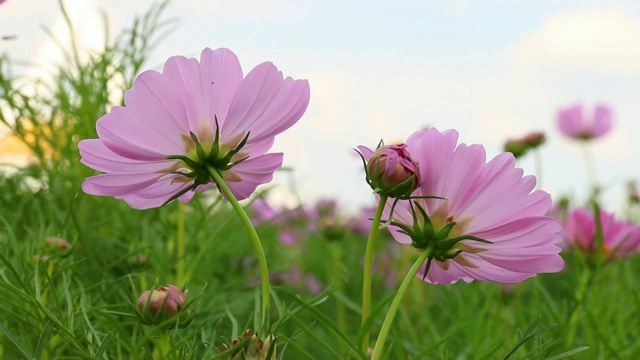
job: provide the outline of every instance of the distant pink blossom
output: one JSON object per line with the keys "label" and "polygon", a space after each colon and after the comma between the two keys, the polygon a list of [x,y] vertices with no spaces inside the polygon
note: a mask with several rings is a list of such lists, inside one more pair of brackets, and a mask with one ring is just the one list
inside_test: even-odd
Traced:
{"label": "distant pink blossom", "polygon": [[[635,225],[629,221],[616,221],[613,213],[600,210],[600,217],[603,239],[602,253],[609,260],[632,255],[640,249],[640,226]],[[568,214],[564,230],[564,234],[566,241],[572,244],[584,253],[595,254],[598,246],[596,236],[596,222],[593,211],[585,208],[574,209]]]}
{"label": "distant pink blossom", "polygon": [[266,62],[257,66],[244,77],[237,57],[228,49],[205,49],[198,60],[175,56],[167,60],[162,72],[146,71],[137,77],[131,89],[125,93],[125,107],[115,106],[111,112],[98,119],[97,126],[98,139],[82,140],[79,145],[83,164],[104,173],[86,179],[82,187],[86,193],[123,199],[131,206],[138,209],[158,207],[176,198],[184,202],[189,201],[195,192],[216,186],[209,174],[212,168],[219,173],[239,200],[246,198],[261,184],[271,181],[274,171],[281,167],[283,157],[282,153],[267,153],[273,144],[275,136],[295,124],[306,110],[309,100],[308,81],[285,78],[272,63]]}
{"label": "distant pink blossom", "polygon": [[586,115],[582,105],[577,104],[560,110],[557,115],[557,123],[559,128],[564,135],[571,138],[581,140],[587,140],[602,137],[610,131],[612,126],[612,111],[607,105],[597,105],[594,110],[591,116]]}
{"label": "distant pink blossom", "polygon": [[[395,239],[402,244],[411,244],[422,251],[431,251],[430,258],[418,273],[419,277],[431,283],[446,284],[461,280],[468,282],[475,280],[515,283],[534,276],[538,273],[561,271],[565,263],[559,255],[562,224],[556,219],[545,216],[551,205],[550,194],[539,190],[534,191],[536,181],[533,176],[523,176],[523,170],[515,167],[515,159],[511,153],[503,153],[486,163],[485,149],[480,145],[457,144],[458,134],[455,130],[440,132],[435,127],[413,133],[406,142],[407,149],[419,167],[420,186],[413,195],[437,196],[445,199],[430,199],[418,198],[408,201],[398,201],[392,219],[395,225],[389,227]],[[389,216],[391,204],[387,203],[385,216]],[[430,267],[425,277],[426,264]]]}
{"label": "distant pink blossom", "polygon": [[307,290],[314,294],[319,294],[322,290],[322,285],[316,277],[310,274],[305,274],[301,268],[297,265],[293,265],[288,271],[279,273],[270,273],[271,282],[272,281],[276,283],[280,282],[285,283],[301,291]]}
{"label": "distant pink blossom", "polygon": [[311,228],[310,216],[307,210],[300,206],[292,209],[282,206],[278,207],[274,207],[263,198],[257,198],[251,205],[252,215],[251,220],[254,226],[265,225],[276,226],[278,230],[278,238],[284,245],[292,246],[299,242],[297,241],[308,237],[311,232],[316,231]]}

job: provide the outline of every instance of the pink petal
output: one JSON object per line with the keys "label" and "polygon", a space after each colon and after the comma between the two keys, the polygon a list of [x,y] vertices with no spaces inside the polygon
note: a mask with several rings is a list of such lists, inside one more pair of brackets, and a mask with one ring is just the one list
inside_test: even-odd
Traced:
{"label": "pink petal", "polygon": [[599,137],[604,135],[609,132],[612,126],[612,112],[610,108],[604,105],[597,105],[594,111],[594,115],[591,132],[594,137]]}
{"label": "pink petal", "polygon": [[111,112],[101,117],[98,121],[96,126],[98,135],[103,143],[112,151],[121,156],[135,160],[150,161],[156,161],[165,160],[167,155],[183,153],[183,149],[177,148],[175,144],[171,141],[139,119],[133,118],[131,113],[124,107],[113,107]]}
{"label": "pink petal", "polygon": [[[172,177],[165,177],[146,188],[140,191],[120,197],[119,198],[124,199],[133,209],[147,209],[161,206],[176,194],[189,187],[192,183],[178,182],[174,182]],[[189,202],[195,194],[195,191],[188,191],[178,198],[181,202]],[[202,191],[205,187],[199,187],[196,191]]]}
{"label": "pink petal", "polygon": [[577,104],[571,107],[562,110],[558,112],[557,123],[559,128],[563,134],[569,137],[574,137],[578,136],[586,130],[583,121],[583,114],[582,105]]}
{"label": "pink petal", "polygon": [[262,141],[266,138],[271,137],[289,128],[302,116],[309,102],[309,88],[307,80],[295,80],[288,78],[283,80],[282,75],[273,64],[266,62],[257,66],[248,74],[239,87],[231,105],[227,118],[221,131],[222,139],[227,138],[243,131],[250,131],[251,135],[247,145],[250,149],[251,143]]}
{"label": "pink petal", "polygon": [[366,162],[367,161],[373,156],[374,152],[374,151],[369,148],[361,145],[357,147],[357,148],[364,158]]}
{"label": "pink petal", "polygon": [[183,57],[173,57],[168,60],[163,70],[163,74],[169,78],[180,91],[188,113],[188,124],[190,131],[197,133],[202,120],[207,121],[214,130],[216,117],[221,127],[225,121],[232,100],[243,78],[241,66],[235,54],[229,50],[224,48],[213,50],[207,48],[201,54],[200,63],[194,59],[187,59]]}
{"label": "pink petal", "polygon": [[87,193],[95,195],[120,197],[146,188],[158,180],[163,175],[154,173],[142,173],[138,174],[103,174],[87,178],[82,185],[82,190]]}
{"label": "pink petal", "polygon": [[156,172],[170,167],[176,162],[175,160],[147,161],[133,160],[129,158],[123,157],[113,152],[103,144],[100,139],[87,139],[79,142],[78,147],[82,157],[81,162],[87,166],[101,172],[141,173],[146,172]]}
{"label": "pink petal", "polygon": [[234,166],[231,170],[243,180],[239,182],[226,182],[234,196],[239,200],[245,199],[251,195],[259,185],[267,183],[272,180],[274,172],[281,167],[283,159],[283,153],[271,153],[254,158],[250,158]]}

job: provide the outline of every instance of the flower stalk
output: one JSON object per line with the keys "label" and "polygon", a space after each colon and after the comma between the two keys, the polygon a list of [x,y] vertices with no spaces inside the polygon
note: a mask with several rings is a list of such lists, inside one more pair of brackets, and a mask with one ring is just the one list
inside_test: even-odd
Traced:
{"label": "flower stalk", "polygon": [[176,247],[177,254],[176,271],[176,283],[179,287],[184,284],[185,270],[185,224],[184,207],[184,203],[178,201],[178,215],[177,224]]}
{"label": "flower stalk", "polygon": [[420,255],[407,274],[395,295],[384,321],[379,335],[376,341],[371,360],[377,360],[381,358],[383,351],[385,342],[396,314],[403,298],[406,293],[411,282],[415,277],[420,268],[425,261],[431,254],[430,248],[421,252]]}
{"label": "flower stalk", "polygon": [[[367,242],[363,275],[362,316],[361,326],[364,327],[371,312],[371,298],[372,276],[373,258],[374,246],[380,227],[381,219],[384,208],[388,198],[387,196],[381,195],[377,209],[372,222],[371,228]],[[366,353],[368,349],[369,337],[369,329],[364,330],[364,335],[362,343],[362,350]]]}
{"label": "flower stalk", "polygon": [[221,192],[225,195],[240,218],[248,233],[255,250],[260,269],[261,281],[262,307],[262,323],[266,325],[267,315],[270,304],[270,287],[269,274],[266,257],[261,242],[257,233],[248,216],[223,179],[220,173],[210,165],[207,165],[207,169],[212,179],[217,185]]}

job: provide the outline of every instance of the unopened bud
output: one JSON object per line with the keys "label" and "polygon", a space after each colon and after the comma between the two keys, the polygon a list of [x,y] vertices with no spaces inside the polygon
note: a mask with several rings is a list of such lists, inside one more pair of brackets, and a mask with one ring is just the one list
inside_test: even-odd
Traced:
{"label": "unopened bud", "polygon": [[172,317],[185,307],[186,300],[186,296],[180,289],[173,285],[170,284],[162,286],[154,290],[146,290],[139,298],[137,303],[139,311],[143,314],[143,318],[150,320],[149,322],[153,323],[155,319],[163,320]]}
{"label": "unopened bud", "polygon": [[270,335],[263,341],[258,338],[256,333],[249,329],[247,329],[242,337],[231,341],[230,347],[234,347],[241,343],[245,343],[241,349],[234,351],[231,355],[230,359],[262,360],[272,360],[276,359],[275,343],[272,341],[275,339],[273,335]]}
{"label": "unopened bud", "polygon": [[405,144],[400,145],[380,146],[373,154],[366,165],[367,178],[370,185],[375,192],[389,197],[404,199],[410,197],[413,192],[419,185],[418,170],[418,166],[416,162],[412,160]]}
{"label": "unopened bud", "polygon": [[48,248],[55,250],[66,250],[70,248],[71,247],[70,243],[66,240],[58,237],[50,236],[45,239],[45,243]]}
{"label": "unopened bud", "polygon": [[535,149],[541,145],[546,141],[545,134],[541,132],[534,132],[529,134],[522,138],[518,139],[509,140],[505,143],[504,148],[504,152],[510,152],[517,158],[522,156],[531,149]]}

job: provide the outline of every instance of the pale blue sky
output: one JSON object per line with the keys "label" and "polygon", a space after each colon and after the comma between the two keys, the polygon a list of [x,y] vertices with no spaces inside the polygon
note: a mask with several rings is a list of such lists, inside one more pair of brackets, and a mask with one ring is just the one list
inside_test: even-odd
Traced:
{"label": "pale blue sky", "polygon": [[[580,148],[562,138],[553,123],[556,109],[582,100],[589,106],[602,100],[615,109],[615,132],[594,146],[599,181],[610,185],[604,197],[608,206],[615,210],[624,198],[624,182],[629,179],[640,180],[640,121],[640,3],[628,1],[298,1],[221,1],[173,0],[164,16],[181,20],[155,51],[147,67],[158,69],[171,54],[198,57],[203,47],[228,47],[237,53],[246,71],[266,59],[274,62],[286,75],[309,79],[312,93],[309,109],[299,124],[279,138],[274,149],[285,152],[285,164],[294,167],[299,188],[312,199],[325,195],[341,198],[352,206],[369,203],[370,191],[362,179],[358,159],[350,155],[350,149],[361,144],[374,146],[381,137],[388,141],[402,140],[424,125],[433,125],[441,129],[457,128],[463,142],[484,144],[491,156],[497,154],[505,138],[518,137],[531,130],[546,130],[549,140],[542,152],[544,160],[543,188],[556,196],[567,192],[582,200],[587,193]],[[0,33],[18,35],[18,40],[1,42],[0,46],[14,58],[49,62],[52,56],[40,25],[62,29],[56,0],[9,0],[0,7]],[[140,14],[152,2],[123,0],[66,0],[72,10],[86,24],[85,37],[99,39],[99,18],[91,9],[99,7],[107,13],[113,33],[130,24],[133,14]],[[527,173],[535,172],[531,157],[520,161]],[[286,176],[278,175],[275,181],[286,185]]]}

